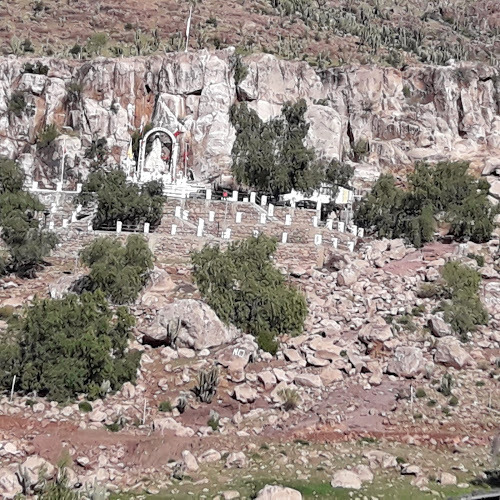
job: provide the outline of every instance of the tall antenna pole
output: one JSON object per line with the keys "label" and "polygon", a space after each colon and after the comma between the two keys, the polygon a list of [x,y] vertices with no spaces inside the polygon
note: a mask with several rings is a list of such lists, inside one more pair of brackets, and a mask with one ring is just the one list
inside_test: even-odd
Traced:
{"label": "tall antenna pole", "polygon": [[187,22],[186,33],[186,43],[185,52],[188,52],[189,39],[191,23],[192,13],[192,5],[190,5],[189,17]]}

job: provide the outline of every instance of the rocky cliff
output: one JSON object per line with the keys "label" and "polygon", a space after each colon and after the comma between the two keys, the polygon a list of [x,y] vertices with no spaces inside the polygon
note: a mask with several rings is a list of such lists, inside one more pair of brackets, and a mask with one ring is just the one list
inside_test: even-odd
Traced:
{"label": "rocky cliff", "polygon": [[[66,148],[68,177],[85,177],[88,167],[85,151],[94,139],[106,137],[112,154],[110,162],[119,162],[125,155],[131,133],[147,122],[165,126],[173,131],[180,130],[190,147],[189,165],[198,180],[229,170],[234,132],[229,121],[229,109],[238,97],[244,99],[265,119],[278,114],[284,101],[305,98],[308,103],[307,117],[310,123],[309,140],[320,156],[356,161],[357,179],[370,181],[383,169],[402,170],[417,160],[464,159],[472,161],[473,166],[491,173],[500,168],[500,69],[487,66],[409,67],[402,71],[390,67],[346,66],[319,72],[305,63],[284,61],[270,55],[256,55],[243,59],[250,71],[237,88],[232,71],[232,49],[214,52],[202,51],[144,58],[112,59],[99,58],[89,62],[55,59],[39,60],[48,67],[47,75],[24,72],[28,59],[10,57],[0,59],[0,155],[21,159],[25,169],[34,179],[46,184],[58,180],[61,149]],[[46,148],[37,145],[37,136],[51,122],[63,133]],[[359,140],[369,141],[369,153],[362,157],[351,155]]]}

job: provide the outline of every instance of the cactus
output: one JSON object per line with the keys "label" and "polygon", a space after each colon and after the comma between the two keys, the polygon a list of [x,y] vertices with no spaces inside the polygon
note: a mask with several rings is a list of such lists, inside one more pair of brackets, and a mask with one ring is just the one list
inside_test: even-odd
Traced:
{"label": "cactus", "polygon": [[441,384],[439,390],[444,396],[451,396],[452,392],[453,380],[452,376],[450,374],[446,373],[447,374],[444,374],[441,380]]}
{"label": "cactus", "polygon": [[166,343],[168,347],[175,348],[176,346],[177,340],[180,329],[181,323],[180,317],[177,320],[171,321],[167,324],[167,330]]}
{"label": "cactus", "polygon": [[180,414],[184,413],[185,410],[187,406],[187,398],[184,396],[180,396],[177,401],[176,407]]}
{"label": "cactus", "polygon": [[218,367],[214,366],[208,371],[202,370],[199,374],[198,379],[198,383],[193,389],[195,396],[202,402],[207,403],[211,403],[212,399],[216,392],[219,380],[219,372]]}

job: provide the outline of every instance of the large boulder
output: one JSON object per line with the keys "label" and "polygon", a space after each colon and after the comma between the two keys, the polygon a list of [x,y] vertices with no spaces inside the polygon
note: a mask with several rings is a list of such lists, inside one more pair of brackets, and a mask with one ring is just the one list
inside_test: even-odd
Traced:
{"label": "large boulder", "polygon": [[209,306],[202,301],[191,299],[185,299],[169,304],[160,310],[154,322],[144,333],[144,341],[155,346],[164,345],[167,340],[167,326],[174,324],[180,319],[180,329],[177,339],[177,346],[182,347],[187,347],[198,350],[214,347],[231,342],[239,335],[239,331],[234,327],[223,323]]}
{"label": "large boulder", "polygon": [[56,471],[55,467],[49,462],[38,455],[34,455],[29,457],[21,464],[20,469],[23,475],[25,475],[30,478],[31,484],[35,483],[40,479],[51,479],[55,476]]}
{"label": "large boulder", "polygon": [[474,362],[468,353],[461,345],[459,340],[452,336],[447,336],[439,339],[434,357],[434,362],[459,369],[469,365],[473,365]]}
{"label": "large boulder", "polygon": [[361,488],[362,484],[361,478],[354,472],[350,470],[344,469],[335,472],[331,481],[331,487],[336,488],[355,489],[357,490]]}
{"label": "large boulder", "polygon": [[451,335],[451,329],[450,325],[441,318],[437,316],[431,316],[428,320],[428,326],[434,336],[438,337],[442,337]]}
{"label": "large boulder", "polygon": [[260,490],[255,500],[302,500],[302,494],[298,491],[290,488],[274,485],[267,485],[261,490]]}
{"label": "large boulder", "polygon": [[0,498],[7,500],[17,498],[22,493],[22,489],[16,475],[16,473],[7,468],[0,468]]}
{"label": "large boulder", "polygon": [[393,356],[390,360],[387,367],[387,373],[394,374],[400,377],[413,378],[417,377],[423,374],[425,370],[425,360],[421,350],[417,348],[400,346],[396,348]]}
{"label": "large boulder", "polygon": [[390,325],[384,322],[375,322],[366,324],[362,326],[358,333],[358,339],[367,344],[373,342],[385,342],[391,339],[393,335]]}
{"label": "large boulder", "polygon": [[159,431],[163,434],[164,431],[174,432],[176,437],[192,437],[195,433],[193,429],[189,427],[185,427],[174,419],[170,417],[164,418],[158,418],[154,420],[152,425],[154,431]]}

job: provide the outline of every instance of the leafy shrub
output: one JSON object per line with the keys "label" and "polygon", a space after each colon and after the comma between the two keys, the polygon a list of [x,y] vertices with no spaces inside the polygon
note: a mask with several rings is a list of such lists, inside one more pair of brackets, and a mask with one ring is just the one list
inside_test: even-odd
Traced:
{"label": "leafy shrub", "polygon": [[459,402],[458,398],[456,396],[452,395],[449,401],[449,406],[457,406]]}
{"label": "leafy shrub", "polygon": [[442,292],[442,287],[437,283],[422,283],[422,284],[417,291],[417,297],[422,298],[434,298],[440,296]]}
{"label": "leafy shrub", "polygon": [[16,374],[16,389],[24,393],[36,392],[53,400],[64,402],[83,393],[91,399],[97,396],[103,382],[108,381],[112,390],[118,390],[125,381],[134,381],[141,353],[134,351],[127,352],[127,345],[134,319],[125,308],[118,308],[115,313],[110,309],[102,291],[78,296],[71,294],[60,300],[43,299],[26,308],[19,327],[11,329],[0,344],[0,387],[9,390],[13,379]]}
{"label": "leafy shrub", "polygon": [[414,172],[408,177],[408,190],[396,187],[394,177],[390,175],[381,176],[371,191],[360,203],[355,214],[356,223],[381,237],[393,238],[404,237],[418,247],[434,238],[436,220],[442,219],[451,223],[450,233],[458,240],[471,240],[478,243],[488,241],[494,228],[493,221],[497,211],[488,199],[489,185],[484,179],[477,180],[467,173],[468,162],[441,162],[432,167],[425,163],[417,163]]}
{"label": "leafy shrub", "polygon": [[451,326],[455,333],[459,334],[462,340],[467,340],[467,333],[475,331],[478,325],[484,325],[488,323],[488,314],[481,301],[479,295],[480,274],[475,270],[457,262],[453,261],[446,264],[443,268],[442,275],[445,282],[444,288],[447,299],[441,304],[445,314],[445,319]]}
{"label": "leafy shrub", "polygon": [[31,63],[25,63],[22,73],[24,74],[27,73],[32,74],[47,75],[49,70],[48,66],[45,65],[40,62],[37,62],[33,64]]}
{"label": "leafy shrub", "polygon": [[220,418],[219,414],[215,411],[211,410],[209,418],[207,424],[213,431],[217,431],[219,428],[220,422]]}
{"label": "leafy shrub", "polygon": [[276,243],[274,239],[261,234],[257,238],[253,237],[231,244],[225,253],[218,247],[205,246],[201,251],[195,252],[192,256],[194,278],[202,294],[221,320],[232,323],[246,332],[256,337],[260,347],[272,352],[276,349],[276,337],[282,334],[298,334],[302,331],[307,311],[306,299],[297,290],[285,283],[284,277],[271,261],[271,256],[276,250]]}
{"label": "leafy shrub", "polygon": [[92,404],[86,401],[83,401],[79,403],[79,410],[83,413],[90,413],[93,409]]}
{"label": "leafy shrub", "polygon": [[21,92],[14,92],[8,102],[8,111],[16,116],[17,118],[21,118],[26,109],[27,104],[25,100],[24,94]]}
{"label": "leafy shrub", "polygon": [[118,239],[104,237],[95,240],[80,252],[82,262],[90,268],[86,289],[93,291],[100,289],[113,303],[122,304],[135,300],[148,279],[149,273],[153,266],[153,256],[145,239],[138,235],[131,235],[124,246]]}
{"label": "leafy shrub", "polygon": [[36,214],[44,210],[44,206],[30,193],[22,191],[25,181],[25,174],[14,161],[4,158],[0,158],[0,225],[2,229],[1,236],[8,250],[8,256],[1,266],[4,271],[15,272],[22,276],[34,276],[34,272],[39,265],[43,263],[44,259],[56,245],[57,241],[55,234],[41,229]]}
{"label": "leafy shrub", "polygon": [[37,146],[40,148],[44,148],[50,145],[60,134],[55,124],[50,124],[43,129],[39,134],[37,140]]}
{"label": "leafy shrub", "polygon": [[15,311],[14,307],[10,306],[0,306],[0,319],[4,320],[8,320],[9,319],[14,315]]}
{"label": "leafy shrub", "polygon": [[416,397],[419,398],[423,398],[427,396],[425,389],[421,388],[418,388],[416,391]]}
{"label": "leafy shrub", "polygon": [[160,223],[163,213],[163,206],[164,200],[162,182],[152,181],[140,186],[127,182],[125,173],[121,170],[114,170],[107,172],[100,170],[90,174],[83,186],[77,201],[85,206],[97,199],[97,211],[93,223],[94,229],[116,227],[117,221],[121,221],[125,225],[137,226],[148,222],[152,229]]}
{"label": "leafy shrub", "polygon": [[83,88],[81,84],[78,82],[72,81],[67,84],[66,89],[67,94],[67,98],[70,103],[75,103],[79,101],[80,99]]}
{"label": "leafy shrub", "polygon": [[468,258],[473,259],[476,261],[479,267],[483,267],[485,264],[485,260],[484,256],[479,254],[469,253],[467,256]]}
{"label": "leafy shrub", "polygon": [[163,401],[159,404],[158,409],[161,412],[171,412],[173,408],[170,402],[171,401]]}

